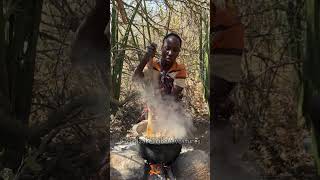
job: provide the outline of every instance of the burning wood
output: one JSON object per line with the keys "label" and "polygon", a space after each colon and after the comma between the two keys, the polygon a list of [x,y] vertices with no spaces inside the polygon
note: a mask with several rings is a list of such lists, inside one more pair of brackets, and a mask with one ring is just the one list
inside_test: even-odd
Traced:
{"label": "burning wood", "polygon": [[171,180],[176,179],[173,174],[171,167],[160,164],[151,164],[149,165],[150,169],[148,173],[149,177],[148,179],[162,179]]}
{"label": "burning wood", "polygon": [[151,168],[149,172],[149,175],[160,175],[161,173],[161,165],[155,164],[151,164],[150,167]]}

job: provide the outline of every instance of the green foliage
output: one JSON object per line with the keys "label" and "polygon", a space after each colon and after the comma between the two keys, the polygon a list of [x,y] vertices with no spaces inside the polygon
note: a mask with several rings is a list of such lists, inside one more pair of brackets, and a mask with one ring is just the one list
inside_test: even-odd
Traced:
{"label": "green foliage", "polygon": [[[112,71],[112,79],[113,91],[113,95],[116,100],[119,100],[120,96],[121,82],[123,68],[123,64],[125,56],[125,49],[127,45],[129,37],[129,33],[132,32],[132,28],[133,21],[137,13],[142,2],[142,0],[140,0],[138,4],[137,4],[131,17],[126,28],[124,36],[122,38],[120,45],[120,50],[115,54],[114,59],[114,63]],[[112,23],[113,25],[117,25],[116,23]],[[115,16],[115,15],[116,14],[112,15]]]}

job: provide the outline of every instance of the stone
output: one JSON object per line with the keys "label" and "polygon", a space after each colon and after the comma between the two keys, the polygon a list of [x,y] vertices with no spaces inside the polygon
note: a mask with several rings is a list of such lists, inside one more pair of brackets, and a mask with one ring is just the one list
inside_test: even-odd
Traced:
{"label": "stone", "polygon": [[142,179],[144,172],[144,161],[140,156],[135,146],[134,145],[130,145],[125,148],[123,144],[120,148],[110,151],[110,175],[111,179],[118,180],[125,180]]}
{"label": "stone", "polygon": [[181,180],[185,179],[196,180],[210,180],[210,159],[208,154],[201,150],[191,150],[193,151],[188,151],[184,153],[181,153],[175,162],[172,166],[172,168],[177,179],[177,180],[181,179]]}

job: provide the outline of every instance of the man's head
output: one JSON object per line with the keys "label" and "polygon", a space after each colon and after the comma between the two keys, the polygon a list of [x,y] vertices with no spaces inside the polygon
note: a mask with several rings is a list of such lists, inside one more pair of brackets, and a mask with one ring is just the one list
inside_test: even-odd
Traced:
{"label": "man's head", "polygon": [[176,60],[176,59],[178,56],[181,48],[182,42],[181,38],[175,33],[169,33],[164,37],[162,46],[161,50],[162,52],[161,65],[165,68],[170,68]]}

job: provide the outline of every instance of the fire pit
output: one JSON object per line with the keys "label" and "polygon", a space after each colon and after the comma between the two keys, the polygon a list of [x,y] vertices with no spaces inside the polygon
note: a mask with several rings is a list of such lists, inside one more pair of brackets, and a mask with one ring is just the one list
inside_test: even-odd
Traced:
{"label": "fire pit", "polygon": [[146,131],[147,123],[146,121],[138,124],[133,129],[137,135],[137,139],[139,148],[139,152],[142,158],[146,160],[145,169],[145,179],[174,179],[173,173],[170,167],[171,164],[176,160],[180,153],[182,148],[182,145],[178,143],[178,141],[174,139],[154,138],[149,138],[144,136],[144,132]]}
{"label": "fire pit", "polygon": [[[149,145],[160,145],[158,147],[162,148],[164,144],[169,144],[167,148],[159,151],[161,152],[170,151],[173,149],[170,145],[177,144],[177,141],[170,140],[157,142],[157,140],[152,141],[152,139],[145,138],[144,133],[147,126],[147,121],[142,121],[141,123],[135,124],[126,137],[131,141],[121,141],[111,148],[110,157],[110,169],[112,176],[116,179],[145,179],[149,180],[156,179],[163,179],[167,180],[176,179],[193,179],[206,180],[210,179],[209,166],[209,157],[207,153],[200,150],[196,150],[190,145],[184,144],[180,153],[177,149],[177,158],[175,159],[174,157],[163,160],[160,157],[153,160],[147,155],[143,156],[143,148],[145,152]],[[151,155],[157,155],[158,151],[157,151],[153,151],[153,146],[150,151],[154,153]],[[141,142],[138,145],[137,141]],[[179,141],[183,144],[185,142]],[[163,156],[167,158],[167,155]]]}

